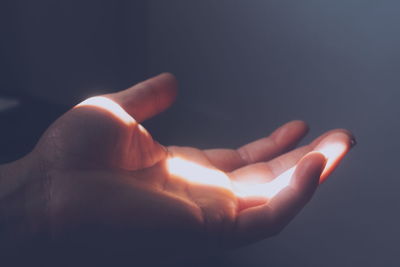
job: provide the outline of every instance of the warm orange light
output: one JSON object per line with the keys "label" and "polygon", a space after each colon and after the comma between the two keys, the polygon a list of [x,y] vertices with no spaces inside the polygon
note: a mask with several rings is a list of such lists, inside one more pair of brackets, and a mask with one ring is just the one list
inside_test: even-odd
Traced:
{"label": "warm orange light", "polygon": [[291,178],[295,168],[294,167],[288,170],[270,182],[261,184],[238,182],[232,182],[224,172],[217,170],[208,168],[196,163],[177,157],[172,157],[167,162],[167,166],[169,173],[193,183],[218,187],[227,189],[231,191],[239,197],[258,197],[271,198],[274,196],[284,188],[290,184]]}
{"label": "warm orange light", "polygon": [[250,197],[261,197],[269,199],[273,198],[276,195],[282,190],[290,184],[293,173],[294,173],[295,167],[293,167],[283,173],[270,182],[255,184],[256,183],[234,182],[234,193],[238,196],[243,198]]}
{"label": "warm orange light", "polygon": [[75,108],[84,107],[86,106],[99,108],[106,111],[110,113],[123,122],[127,124],[131,124],[136,123],[132,116],[129,115],[119,104],[112,100],[106,97],[100,96],[95,96],[97,97],[92,97],[82,102],[76,106],[75,107]]}
{"label": "warm orange light", "polygon": [[[221,171],[205,167],[199,164],[177,157],[173,157],[168,160],[167,165],[168,170],[171,174],[179,177],[193,183],[194,183],[225,188],[231,191],[237,196],[242,198],[259,197],[270,199],[277,195],[283,189],[290,185],[296,166],[294,166],[281,174],[270,182],[263,183],[259,183],[240,181],[241,182],[231,181],[225,173]],[[321,176],[323,178],[330,173],[338,162],[344,155],[347,149],[346,144],[339,142],[335,142],[331,143],[327,143],[316,149],[317,152],[319,152],[325,156],[327,160],[326,166]],[[261,179],[249,179],[249,181],[259,180]]]}
{"label": "warm orange light", "polygon": [[217,170],[208,168],[196,163],[177,157],[174,157],[167,160],[167,166],[169,173],[173,175],[186,180],[193,183],[212,186],[221,187],[230,190],[232,190],[231,182],[228,176],[224,172]]}
{"label": "warm orange light", "polygon": [[335,166],[338,162],[344,155],[347,150],[347,145],[344,143],[339,142],[335,142],[333,143],[329,143],[325,144],[321,147],[316,149],[317,152],[319,152],[324,155],[327,160],[326,165],[323,172],[321,176],[324,178],[328,174],[333,170]]}

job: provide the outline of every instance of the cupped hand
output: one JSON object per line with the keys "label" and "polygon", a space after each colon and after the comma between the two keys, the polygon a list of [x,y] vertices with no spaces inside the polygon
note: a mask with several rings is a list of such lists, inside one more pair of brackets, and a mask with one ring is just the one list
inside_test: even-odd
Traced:
{"label": "cupped hand", "polygon": [[7,169],[25,168],[23,182],[14,188],[35,188],[24,191],[24,206],[31,204],[32,208],[23,214],[27,219],[24,228],[31,237],[27,243],[35,247],[36,255],[52,250],[53,260],[73,263],[78,261],[90,264],[125,262],[167,263],[188,257],[197,257],[257,241],[278,233],[299,211],[310,199],[319,183],[329,175],[348,151],[352,143],[352,136],[348,131],[340,129],[327,132],[307,145],[293,149],[307,132],[307,125],[301,121],[292,121],[280,127],[270,135],[236,149],[214,149],[202,150],[190,147],[164,146],[155,141],[140,123],[168,108],[175,99],[177,87],[175,78],[170,74],[162,74],[121,92],[90,98],[81,103],[61,117],[47,130],[31,153]]}

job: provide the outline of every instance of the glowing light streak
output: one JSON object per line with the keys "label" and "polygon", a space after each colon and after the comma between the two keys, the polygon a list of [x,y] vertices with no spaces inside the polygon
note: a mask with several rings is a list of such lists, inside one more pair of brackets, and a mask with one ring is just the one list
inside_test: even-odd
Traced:
{"label": "glowing light streak", "polygon": [[284,188],[290,184],[291,178],[295,168],[293,167],[280,175],[272,181],[267,183],[253,184],[255,183],[250,184],[241,182],[232,182],[224,172],[217,170],[208,168],[196,163],[177,157],[173,157],[168,160],[167,165],[168,171],[173,175],[181,178],[195,184],[206,185],[224,188],[229,190],[239,197],[244,197],[259,196],[268,198],[272,198]]}
{"label": "glowing light streak", "polygon": [[208,185],[225,188],[232,191],[232,185],[230,180],[228,176],[224,172],[217,170],[208,168],[196,163],[177,157],[173,157],[168,160],[167,164],[168,170],[171,174],[184,179],[190,182],[204,185]]}
{"label": "glowing light streak", "polygon": [[243,198],[250,197],[264,197],[270,199],[272,198],[285,188],[290,185],[291,179],[295,169],[295,167],[293,167],[288,170],[284,172],[273,180],[269,182],[256,184],[252,183],[238,182],[234,182],[234,193],[238,196]]}
{"label": "glowing light streak", "polygon": [[112,100],[106,97],[101,96],[97,96],[95,97],[91,97],[77,105],[75,108],[84,107],[95,107],[103,110],[108,112],[123,122],[127,124],[131,124],[136,123],[132,116],[129,115],[119,104]]}

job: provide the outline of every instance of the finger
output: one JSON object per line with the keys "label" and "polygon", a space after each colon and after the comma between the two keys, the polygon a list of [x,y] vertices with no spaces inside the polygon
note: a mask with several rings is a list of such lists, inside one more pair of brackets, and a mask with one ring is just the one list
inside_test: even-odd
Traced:
{"label": "finger", "polygon": [[294,172],[289,185],[281,191],[266,204],[242,210],[237,217],[237,222],[235,231],[235,235],[239,242],[253,242],[275,234],[279,233],[310,199],[318,185],[319,178],[325,165],[326,159],[321,153],[313,152],[306,155],[298,164]]}
{"label": "finger", "polygon": [[141,122],[151,117],[160,113],[169,107],[175,100],[177,93],[177,82],[175,77],[169,73],[163,73],[133,86],[123,91],[105,95],[104,96],[114,101],[119,105],[131,116],[137,121]]}
{"label": "finger", "polygon": [[353,134],[349,130],[341,128],[336,129],[330,130],[326,132],[319,136],[310,143],[310,145],[312,145],[314,147],[319,144],[322,140],[326,138],[326,137],[336,133],[340,132],[344,134],[348,135],[351,140],[351,142],[355,142],[355,138]]}
{"label": "finger", "polygon": [[355,144],[355,140],[354,137],[349,137],[349,135],[342,132],[339,132],[332,134],[322,140],[313,150],[319,152],[324,155],[327,160],[326,166],[322,173],[320,180],[320,183],[324,182],[331,173],[333,172],[340,162],[348,152]]}
{"label": "finger", "polygon": [[305,155],[311,151],[319,151],[325,155],[328,159],[329,163],[322,176],[322,180],[326,179],[338,164],[350,148],[354,138],[348,130],[339,129],[333,130],[326,133],[317,138],[308,145],[303,146],[276,158],[268,162],[263,162],[243,167],[231,173],[230,176],[234,181],[242,181],[258,183],[267,182],[272,180],[279,175],[292,167]]}
{"label": "finger", "polygon": [[246,164],[250,164],[261,161],[265,161],[270,159],[290,149],[295,145],[305,136],[308,131],[308,126],[302,121],[293,121],[284,125],[273,132],[270,136],[250,143],[241,147],[237,150],[239,155],[243,158]]}
{"label": "finger", "polygon": [[170,74],[161,74],[121,92],[89,98],[76,106],[53,125],[52,129],[56,129],[58,136],[61,131],[65,141],[63,152],[80,156],[71,157],[72,164],[87,164],[120,168],[130,170],[135,170],[151,166],[167,156],[165,148],[154,140],[148,132],[138,122],[157,114],[171,105],[176,95],[176,79]]}
{"label": "finger", "polygon": [[308,127],[304,121],[291,121],[278,128],[269,136],[252,142],[241,147],[236,150],[228,149],[212,149],[204,151],[212,164],[223,171],[233,171],[233,170],[244,166],[250,164],[262,161],[267,161],[291,149],[305,136],[308,131]]}

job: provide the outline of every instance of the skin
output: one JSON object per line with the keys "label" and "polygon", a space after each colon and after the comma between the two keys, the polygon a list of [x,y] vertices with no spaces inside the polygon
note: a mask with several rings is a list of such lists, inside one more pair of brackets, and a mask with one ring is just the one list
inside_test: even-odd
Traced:
{"label": "skin", "polygon": [[[177,82],[172,74],[162,74],[123,91],[103,96],[119,105],[128,119],[124,121],[120,116],[98,106],[87,104],[79,105],[58,119],[44,134],[33,151],[22,159],[0,167],[0,229],[3,236],[0,241],[1,248],[10,266],[35,262],[42,265],[75,266],[78,262],[84,266],[97,266],[113,264],[163,265],[191,258],[201,257],[261,240],[279,233],[311,198],[319,183],[330,174],[351,146],[353,137],[347,130],[339,129],[327,132],[309,144],[292,150],[309,129],[303,121],[292,121],[280,127],[270,135],[236,149],[218,149],[202,150],[190,147],[163,146],[155,141],[139,123],[168,108],[176,100]],[[290,185],[271,199],[256,197],[240,198],[231,190],[217,186],[193,183],[171,174],[167,167],[167,160],[177,156],[213,170],[220,171],[233,182],[249,182],[251,174],[257,174],[252,183],[269,182],[289,168],[296,166]],[[330,142],[341,142],[346,149],[334,159],[334,163],[329,169],[325,169],[326,157],[315,151],[320,146]]]}

